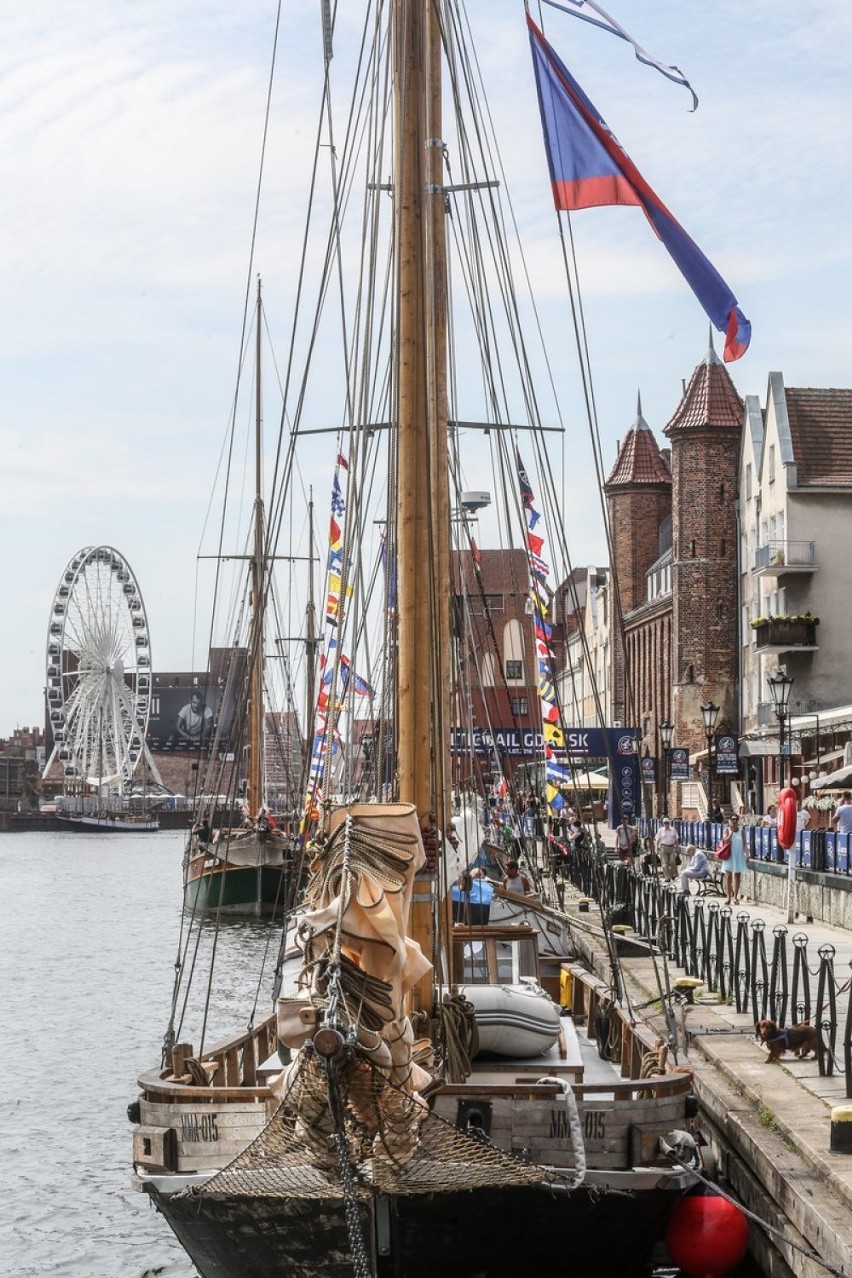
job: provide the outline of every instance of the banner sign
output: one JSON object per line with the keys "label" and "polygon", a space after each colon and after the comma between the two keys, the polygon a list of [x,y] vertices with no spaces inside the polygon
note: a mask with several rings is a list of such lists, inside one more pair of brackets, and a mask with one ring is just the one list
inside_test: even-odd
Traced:
{"label": "banner sign", "polygon": [[656,757],[647,755],[642,757],[641,762],[642,783],[652,787],[656,785]]}
{"label": "banner sign", "polygon": [[738,753],[739,749],[738,736],[728,733],[720,733],[715,736],[716,768],[717,775],[738,775],[740,770]]}
{"label": "banner sign", "polygon": [[689,749],[682,747],[674,747],[669,750],[670,778],[673,781],[685,782],[690,780],[689,767]]}
{"label": "banner sign", "polygon": [[[604,728],[565,728],[565,751],[553,752],[560,761],[570,764],[584,758],[609,761],[609,822],[613,829],[620,822],[622,811],[627,810],[634,818],[641,814],[641,792],[640,769],[635,730],[608,727]],[[537,729],[524,729],[512,726],[487,729],[452,729],[450,750],[454,753],[498,754],[515,758],[544,759],[543,733]]]}

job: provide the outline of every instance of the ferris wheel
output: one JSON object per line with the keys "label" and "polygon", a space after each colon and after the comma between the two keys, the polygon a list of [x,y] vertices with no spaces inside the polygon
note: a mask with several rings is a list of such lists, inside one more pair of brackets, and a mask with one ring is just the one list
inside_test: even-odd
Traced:
{"label": "ferris wheel", "polygon": [[47,704],[54,745],[44,773],[46,777],[57,759],[62,766],[66,785],[128,786],[139,761],[147,751],[145,744],[151,697],[151,663],[148,624],[140,589],[128,561],[112,547],[85,547],[70,560],[61,578],[52,603],[47,642]]}

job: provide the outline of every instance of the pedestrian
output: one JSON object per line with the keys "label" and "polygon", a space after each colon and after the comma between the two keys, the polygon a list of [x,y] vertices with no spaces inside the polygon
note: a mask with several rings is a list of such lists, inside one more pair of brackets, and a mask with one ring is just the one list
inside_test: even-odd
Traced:
{"label": "pedestrian", "polygon": [[634,858],[638,856],[639,844],[638,828],[630,824],[628,811],[624,809],[621,822],[616,828],[616,848],[620,861],[624,864],[632,866]]}
{"label": "pedestrian", "polygon": [[726,894],[727,904],[739,903],[742,874],[747,870],[747,865],[743,834],[739,827],[739,814],[733,814],[723,832],[722,842],[729,841],[730,845],[730,857],[724,864]]}
{"label": "pedestrian", "polygon": [[665,816],[657,833],[655,844],[660,860],[663,876],[667,881],[674,881],[677,873],[677,861],[679,841],[677,832],[673,827],[669,818]]}
{"label": "pedestrian", "polygon": [[653,836],[646,835],[642,841],[642,850],[643,854],[640,861],[642,874],[646,876],[654,876],[661,864],[659,855],[655,852]]}
{"label": "pedestrian", "polygon": [[832,826],[839,834],[847,836],[852,833],[852,792],[845,790],[842,794],[840,804],[837,808],[832,819]]}
{"label": "pedestrian", "polygon": [[506,872],[501,885],[505,890],[520,896],[530,895],[534,892],[532,885],[527,875],[521,872],[517,861],[512,860],[507,863]]}

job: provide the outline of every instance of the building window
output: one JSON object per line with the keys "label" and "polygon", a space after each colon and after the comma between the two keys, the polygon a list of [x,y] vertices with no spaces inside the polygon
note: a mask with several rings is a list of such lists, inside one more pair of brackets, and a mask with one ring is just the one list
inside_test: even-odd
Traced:
{"label": "building window", "polygon": [[768,463],[768,480],[771,484],[775,479],[775,446],[770,444]]}
{"label": "building window", "polygon": [[751,464],[746,465],[745,478],[745,493],[747,501],[752,499],[752,468]]}
{"label": "building window", "polygon": [[519,680],[523,678],[522,667],[522,660],[510,659],[505,662],[505,676],[507,680]]}
{"label": "building window", "polygon": [[513,696],[511,699],[511,711],[514,716],[525,716],[529,714],[528,703],[528,698],[520,696]]}

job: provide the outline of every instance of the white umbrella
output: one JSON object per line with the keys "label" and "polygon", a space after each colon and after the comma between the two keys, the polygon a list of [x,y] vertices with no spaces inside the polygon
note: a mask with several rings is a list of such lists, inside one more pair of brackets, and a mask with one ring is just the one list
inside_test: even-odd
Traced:
{"label": "white umbrella", "polygon": [[607,790],[609,787],[609,782],[607,776],[596,773],[578,773],[573,778],[571,785],[580,790],[588,789],[591,790]]}

